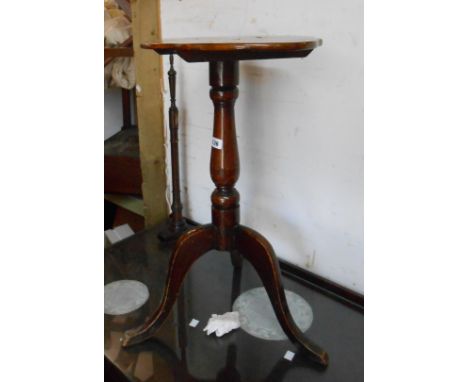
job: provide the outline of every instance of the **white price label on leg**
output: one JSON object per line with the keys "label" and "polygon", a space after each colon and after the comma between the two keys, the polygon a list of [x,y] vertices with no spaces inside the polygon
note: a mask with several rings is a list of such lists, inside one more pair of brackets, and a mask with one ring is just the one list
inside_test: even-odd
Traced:
{"label": "white price label on leg", "polygon": [[222,150],[223,146],[223,140],[213,137],[212,138],[212,142],[211,144],[213,148],[217,149]]}

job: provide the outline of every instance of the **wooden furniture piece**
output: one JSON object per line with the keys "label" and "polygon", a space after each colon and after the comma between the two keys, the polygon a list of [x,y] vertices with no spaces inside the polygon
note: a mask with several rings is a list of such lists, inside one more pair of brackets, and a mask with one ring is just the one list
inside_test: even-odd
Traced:
{"label": "wooden furniture piece", "polygon": [[[133,57],[133,39],[131,36],[116,47],[104,47],[104,66],[107,66],[116,57]],[[125,17],[131,22],[131,8],[129,0],[116,0],[116,2],[120,8],[124,11]]]}
{"label": "wooden furniture piece", "polygon": [[[124,377],[122,381],[129,382],[156,381],[160,382],[189,381],[220,382],[243,381],[266,381],[362,382],[364,378],[364,305],[363,296],[327,281],[303,269],[279,260],[282,280],[286,289],[298,294],[312,304],[314,317],[313,324],[304,334],[323,345],[329,353],[331,361],[326,369],[316,366],[307,356],[297,353],[292,362],[283,359],[285,351],[296,351],[288,340],[273,341],[261,340],[241,330],[236,330],[220,338],[206,335],[202,330],[212,313],[222,313],[231,309],[232,303],[242,292],[263,286],[254,268],[246,260],[241,268],[232,268],[229,257],[218,251],[211,251],[198,260],[187,275],[176,303],[167,319],[150,340],[128,348],[122,348],[121,338],[126,330],[142,324],[150,313],[157,309],[163,295],[166,275],[172,250],[176,242],[164,243],[157,238],[163,224],[138,233],[107,248],[104,255],[104,284],[124,279],[138,280],[149,288],[149,300],[139,309],[126,315],[111,316],[104,314],[104,353],[106,361],[113,367],[110,377],[117,373]],[[193,317],[201,321],[196,328],[188,326]]]}
{"label": "wooden furniture piece", "polygon": [[[104,143],[104,189],[105,193],[127,194],[136,195],[142,195],[141,187],[142,181],[141,167],[139,155],[139,148],[138,131],[137,126],[132,124],[132,115],[136,118],[136,111],[132,109],[132,98],[134,106],[136,103],[136,97],[134,89],[127,89],[121,88],[122,106],[122,112],[123,122],[121,131],[109,138]],[[133,57],[133,40],[131,36],[116,47],[104,47],[104,67],[112,63],[115,58],[122,57]],[[131,20],[130,3],[126,0],[117,0],[119,7],[123,9],[128,20]]]}
{"label": "wooden furniture piece", "polygon": [[147,340],[165,320],[175,302],[185,275],[196,260],[210,250],[230,251],[233,266],[240,266],[242,257],[246,258],[253,266],[259,275],[268,294],[278,320],[282,328],[292,342],[296,343],[319,364],[325,367],[328,363],[328,354],[320,347],[307,339],[293,321],[286,300],[277,259],[270,243],[261,235],[255,231],[239,224],[239,194],[234,186],[239,176],[239,159],[235,127],[234,106],[238,93],[237,87],[239,80],[238,69],[240,60],[304,57],[323,43],[320,39],[299,37],[278,37],[272,38],[253,37],[233,39],[184,39],[142,44],[143,48],[155,50],[158,54],[176,54],[189,62],[209,62],[210,97],[214,105],[214,123],[210,166],[212,179],[217,187],[211,195],[212,207],[212,223],[188,231],[179,238],[172,253],[163,299],[158,309],[142,326],[126,332],[122,342],[124,347]]}
{"label": "wooden furniture piece", "polygon": [[179,157],[178,138],[178,109],[176,105],[176,75],[177,73],[174,68],[174,59],[172,53],[170,56],[170,68],[168,72],[170,95],[169,120],[171,161],[172,181],[172,196],[171,213],[167,222],[166,227],[159,235],[159,238],[164,241],[174,240],[189,228],[188,224],[182,215],[182,210],[183,208],[180,197]]}
{"label": "wooden furniture piece", "polygon": [[141,188],[142,180],[141,168],[139,150],[139,144],[138,129],[135,125],[130,128],[124,128],[116,134],[104,141],[104,192],[112,194],[121,194],[142,196]]}

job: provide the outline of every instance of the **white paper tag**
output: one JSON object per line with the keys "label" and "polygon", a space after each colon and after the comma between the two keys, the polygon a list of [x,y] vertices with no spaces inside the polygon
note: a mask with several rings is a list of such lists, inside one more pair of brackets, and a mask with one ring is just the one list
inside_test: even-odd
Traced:
{"label": "white paper tag", "polygon": [[199,320],[195,319],[192,319],[190,323],[189,322],[189,326],[194,328],[199,324]]}
{"label": "white paper tag", "polygon": [[288,350],[285,354],[283,358],[289,361],[292,361],[295,355],[295,353]]}
{"label": "white paper tag", "polygon": [[213,148],[217,149],[222,150],[223,146],[223,140],[213,137],[212,138],[212,142],[211,144]]}

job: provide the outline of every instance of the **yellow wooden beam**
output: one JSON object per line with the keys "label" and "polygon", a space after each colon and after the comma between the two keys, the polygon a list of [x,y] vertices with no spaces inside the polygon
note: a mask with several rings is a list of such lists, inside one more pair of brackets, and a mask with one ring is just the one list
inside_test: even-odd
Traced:
{"label": "yellow wooden beam", "polygon": [[163,97],[162,64],[161,57],[154,52],[140,48],[141,42],[153,41],[161,38],[160,5],[160,0],[131,0],[132,17],[133,42],[136,73],[136,83],[137,109],[141,165],[143,181],[142,187],[144,206],[145,223],[147,227],[160,223],[168,216],[168,208],[166,200],[166,183],[165,160]]}

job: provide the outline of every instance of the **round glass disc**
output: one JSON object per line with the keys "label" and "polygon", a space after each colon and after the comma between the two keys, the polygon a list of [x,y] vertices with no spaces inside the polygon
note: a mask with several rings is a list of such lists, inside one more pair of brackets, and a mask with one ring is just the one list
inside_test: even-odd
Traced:
{"label": "round glass disc", "polygon": [[[241,327],[245,331],[255,337],[267,340],[283,340],[288,338],[280,326],[278,322],[265,288],[259,287],[247,291],[241,294],[235,301],[233,305],[233,311],[238,311]],[[291,291],[286,290],[285,293],[290,312],[296,324],[303,333],[311,326],[313,319],[313,314],[311,306],[299,295]]]}
{"label": "round glass disc", "polygon": [[149,299],[149,291],[145,284],[135,280],[119,280],[105,285],[104,290],[104,313],[110,315],[120,315],[132,312],[140,308]]}

